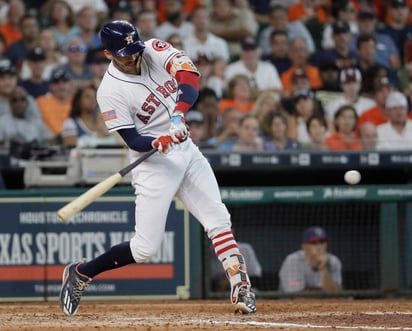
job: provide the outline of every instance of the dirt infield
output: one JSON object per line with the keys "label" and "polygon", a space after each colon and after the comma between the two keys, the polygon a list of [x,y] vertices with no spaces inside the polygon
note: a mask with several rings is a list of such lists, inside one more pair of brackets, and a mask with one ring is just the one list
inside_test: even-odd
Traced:
{"label": "dirt infield", "polygon": [[77,315],[72,317],[65,317],[60,310],[57,302],[39,303],[0,303],[0,330],[14,331],[59,330],[66,331],[77,330],[103,330],[107,331],[122,330],[279,330],[335,330],[339,329],[352,330],[412,330],[412,300],[401,299],[397,300],[303,299],[288,300],[281,299],[279,300],[258,300],[258,313],[251,315],[244,315],[234,314],[231,305],[226,301],[217,300],[209,301],[192,300],[172,301],[124,301],[96,302],[86,301],[82,302]]}

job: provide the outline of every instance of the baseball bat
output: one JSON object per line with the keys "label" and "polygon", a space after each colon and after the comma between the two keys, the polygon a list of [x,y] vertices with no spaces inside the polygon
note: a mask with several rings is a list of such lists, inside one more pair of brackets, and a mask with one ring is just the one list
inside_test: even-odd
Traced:
{"label": "baseball bat", "polygon": [[82,210],[116,185],[127,174],[134,168],[155,153],[158,149],[154,148],[144,154],[139,158],[124,168],[95,185],[85,192],[67,204],[57,211],[58,218],[62,221],[66,221],[77,213]]}

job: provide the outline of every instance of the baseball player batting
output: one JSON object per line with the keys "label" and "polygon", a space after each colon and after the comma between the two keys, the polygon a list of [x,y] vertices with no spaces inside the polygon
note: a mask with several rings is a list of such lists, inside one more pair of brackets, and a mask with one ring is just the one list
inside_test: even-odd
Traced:
{"label": "baseball player batting", "polygon": [[110,132],[117,131],[129,147],[131,163],[144,153],[154,148],[159,151],[132,170],[132,184],[135,190],[135,235],[131,240],[111,247],[108,251],[92,260],[72,263],[65,267],[60,295],[60,302],[63,312],[67,315],[76,315],[83,292],[95,276],[105,271],[121,267],[133,263],[141,263],[147,260],[158,251],[164,234],[169,207],[175,195],[182,201],[188,210],[200,221],[212,243],[217,257],[221,261],[231,286],[230,300],[237,312],[248,314],[256,312],[256,302],[243,257],[240,253],[231,229],[230,213],[222,202],[217,182],[212,169],[207,160],[192,141],[186,127],[184,115],[195,101],[198,95],[199,81],[199,72],[190,59],[181,51],[176,49],[165,41],[154,39],[143,42],[134,26],[127,21],[115,20],[105,24],[100,31],[100,36],[106,57],[111,60],[97,93],[97,100],[102,113],[102,117]]}

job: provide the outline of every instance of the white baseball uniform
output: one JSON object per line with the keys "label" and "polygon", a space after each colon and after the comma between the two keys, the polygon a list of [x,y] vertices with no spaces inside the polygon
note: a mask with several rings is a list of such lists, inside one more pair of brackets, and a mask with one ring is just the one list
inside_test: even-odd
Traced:
{"label": "white baseball uniform", "polygon": [[[172,200],[176,194],[188,209],[201,223],[210,238],[226,231],[231,231],[230,215],[221,200],[218,186],[210,164],[189,137],[187,140],[178,145],[174,145],[167,154],[156,153],[132,171],[132,184],[135,189],[136,198],[135,219],[135,234],[130,243],[132,254],[136,262],[143,262],[156,253],[163,237],[168,211]],[[166,42],[154,38],[145,42],[145,49],[142,54],[141,75],[126,74],[120,71],[111,62],[97,92],[97,100],[109,132],[134,127],[139,135],[155,137],[169,134],[170,119],[175,107],[177,95],[177,84],[170,71],[171,59],[182,53]],[[142,154],[130,149],[131,162]]]}

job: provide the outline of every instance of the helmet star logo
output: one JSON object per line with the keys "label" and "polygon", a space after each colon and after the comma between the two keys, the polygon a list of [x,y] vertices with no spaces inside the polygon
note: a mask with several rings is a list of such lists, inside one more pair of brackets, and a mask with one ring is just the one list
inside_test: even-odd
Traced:
{"label": "helmet star logo", "polygon": [[133,43],[133,36],[131,34],[127,35],[127,37],[123,40],[125,40],[127,44],[129,44]]}

